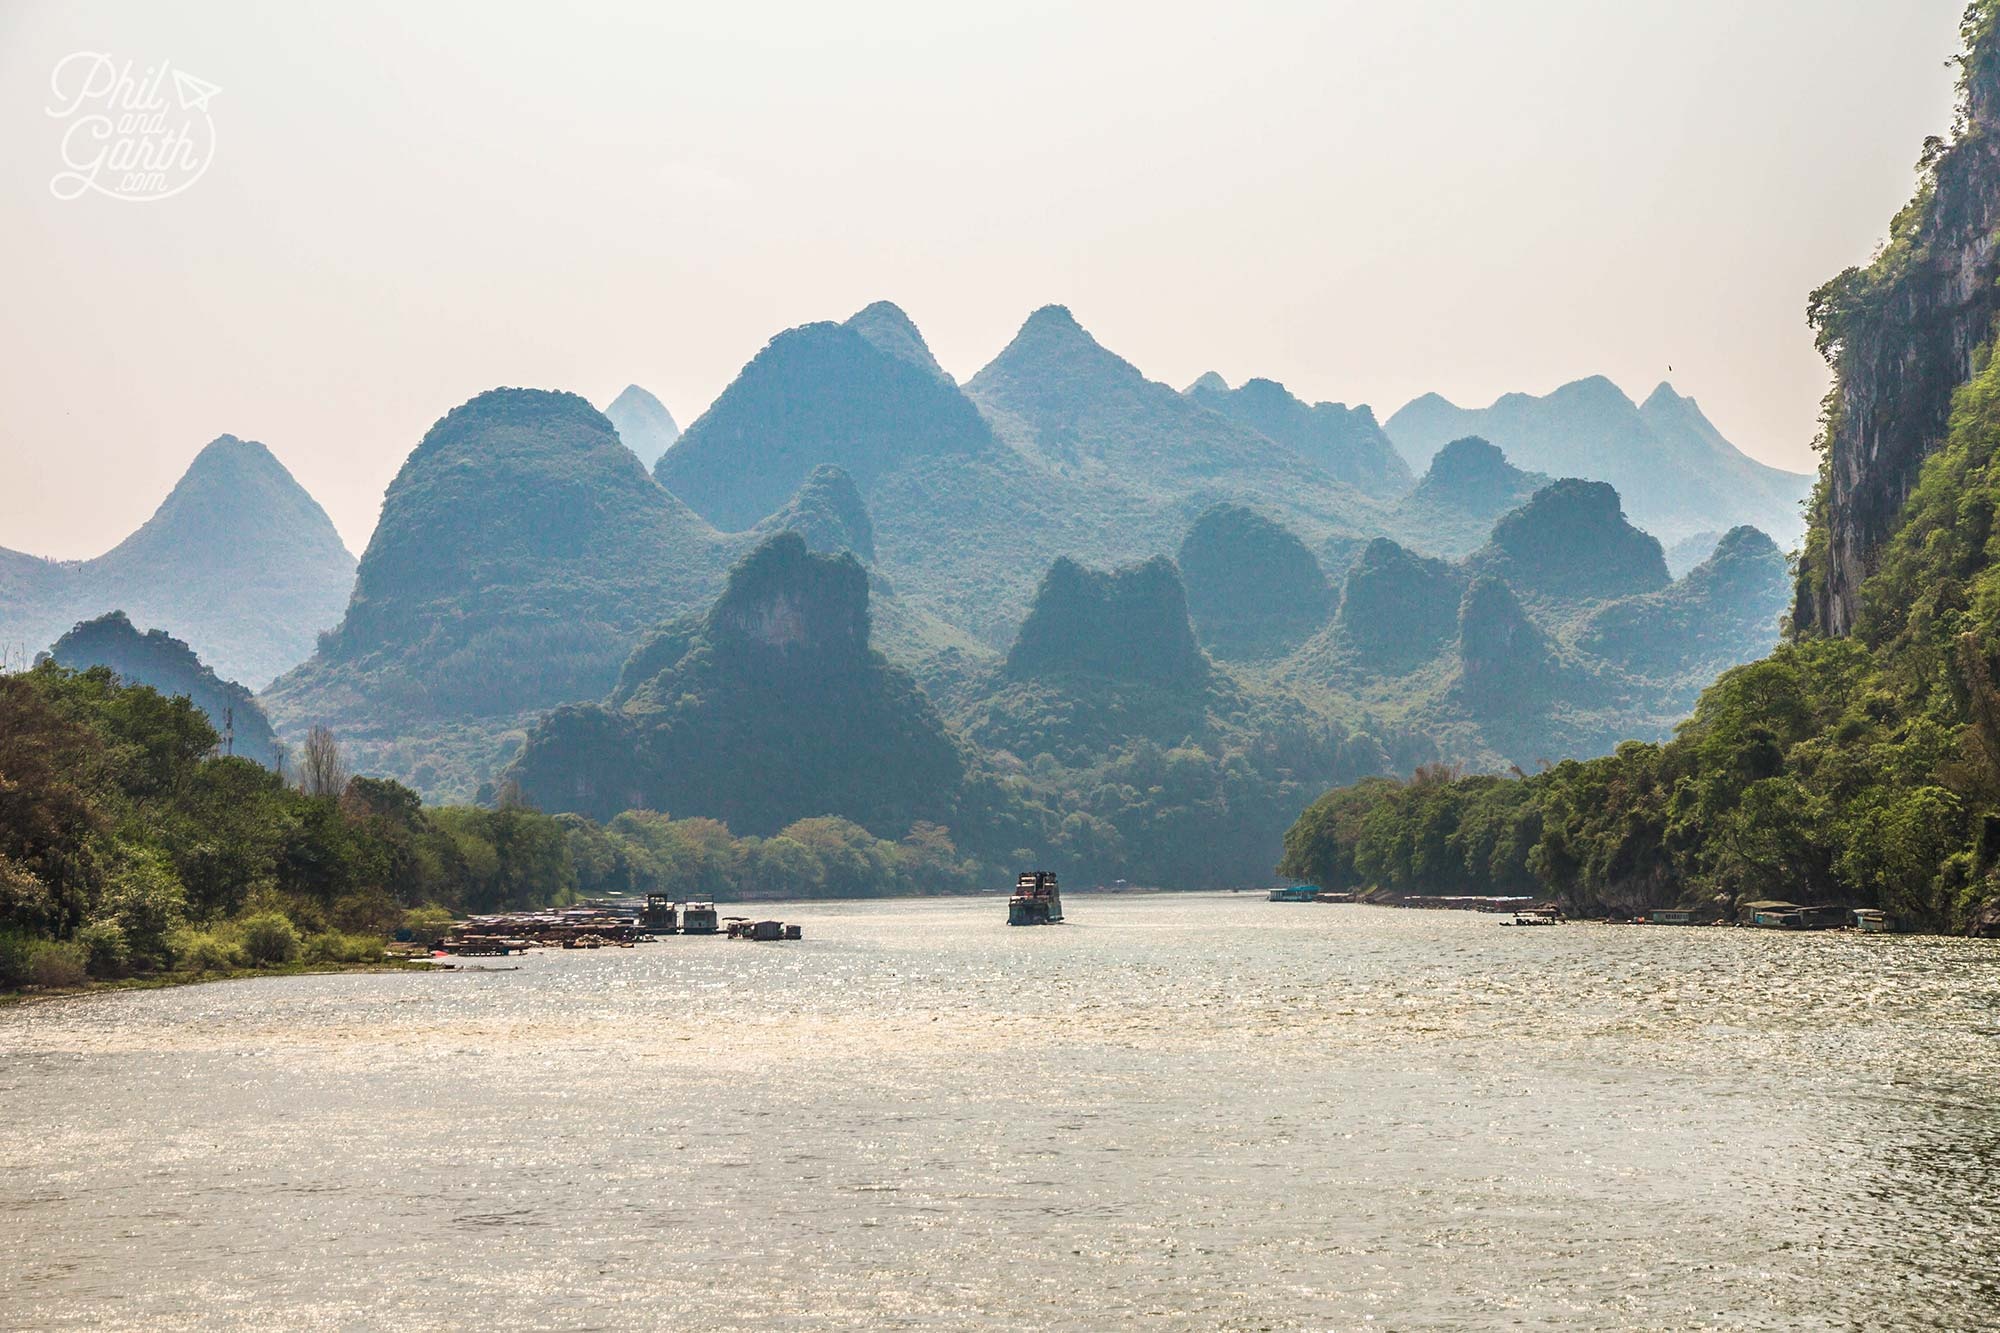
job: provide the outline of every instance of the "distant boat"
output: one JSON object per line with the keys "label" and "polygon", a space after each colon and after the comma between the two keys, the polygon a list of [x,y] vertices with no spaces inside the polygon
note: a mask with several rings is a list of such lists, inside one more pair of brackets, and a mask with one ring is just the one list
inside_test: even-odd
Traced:
{"label": "distant boat", "polygon": [[1063,915],[1056,874],[1049,872],[1036,871],[1019,874],[1013,895],[1009,902],[1008,925],[1020,926],[1062,923]]}
{"label": "distant boat", "polygon": [[1297,886],[1271,888],[1268,901],[1277,902],[1315,902],[1318,890],[1307,884]]}

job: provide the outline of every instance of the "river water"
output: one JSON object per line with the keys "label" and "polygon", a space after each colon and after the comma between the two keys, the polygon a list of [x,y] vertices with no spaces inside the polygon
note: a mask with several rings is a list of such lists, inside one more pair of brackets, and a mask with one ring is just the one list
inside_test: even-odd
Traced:
{"label": "river water", "polygon": [[413,1321],[489,1327],[836,1328],[1978,1328],[2000,1326],[2000,943],[1589,925],[1517,931],[1481,915],[1267,902],[1247,895],[1069,897],[1071,925],[1008,930],[998,899],[781,905],[808,937],[792,945],[681,938],[633,950],[530,953],[517,971],[281,978],[79,998],[0,1012],[0,1327],[366,1328]]}

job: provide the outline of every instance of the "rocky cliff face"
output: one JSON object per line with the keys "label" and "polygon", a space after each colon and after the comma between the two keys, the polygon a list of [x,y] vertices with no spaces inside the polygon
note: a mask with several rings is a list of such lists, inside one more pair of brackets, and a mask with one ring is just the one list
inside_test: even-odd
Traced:
{"label": "rocky cliff face", "polygon": [[798,660],[810,654],[815,670],[852,665],[868,652],[868,592],[866,570],[850,555],[823,557],[811,555],[803,535],[785,531],[762,544],[734,567],[726,589],[709,613],[709,640],[728,655],[752,663]]}
{"label": "rocky cliff face", "polygon": [[1893,532],[1922,464],[1944,441],[1954,390],[1973,374],[1976,354],[1992,340],[2000,299],[2000,65],[1991,4],[1969,10],[1960,127],[1951,145],[1927,142],[1925,179],[1916,197],[1892,225],[1889,243],[1869,267],[1847,270],[1813,294],[1809,309],[1822,348],[1835,372],[1821,474],[1794,609],[1794,626],[1800,630],[1844,636],[1860,612],[1860,590],[1882,545]]}

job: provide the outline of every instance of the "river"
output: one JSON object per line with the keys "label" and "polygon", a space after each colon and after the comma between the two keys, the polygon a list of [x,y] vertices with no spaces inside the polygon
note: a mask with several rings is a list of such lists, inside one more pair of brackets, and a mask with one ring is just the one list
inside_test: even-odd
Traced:
{"label": "river", "polygon": [[1259,895],[1069,896],[1067,926],[1009,930],[999,899],[776,905],[769,913],[806,925],[799,944],[680,938],[632,950],[534,952],[513,971],[277,978],[95,996],[0,1010],[0,1327],[352,1328],[424,1322],[497,1328],[1071,1329],[1982,1328],[2000,1315],[2000,942],[1584,925],[1518,931],[1482,915],[1266,902]]}

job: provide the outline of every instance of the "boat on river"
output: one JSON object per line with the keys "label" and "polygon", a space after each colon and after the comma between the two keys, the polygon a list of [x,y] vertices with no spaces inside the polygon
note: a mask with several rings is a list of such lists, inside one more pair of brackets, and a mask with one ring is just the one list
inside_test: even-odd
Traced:
{"label": "boat on river", "polygon": [[1064,920],[1056,874],[1050,872],[1034,871],[1019,874],[1014,892],[1009,901],[1008,924],[1014,926],[1057,924]]}
{"label": "boat on river", "polygon": [[1317,890],[1309,884],[1285,887],[1274,887],[1269,892],[1269,902],[1312,902],[1316,900]]}

